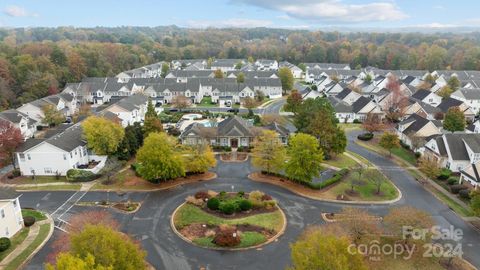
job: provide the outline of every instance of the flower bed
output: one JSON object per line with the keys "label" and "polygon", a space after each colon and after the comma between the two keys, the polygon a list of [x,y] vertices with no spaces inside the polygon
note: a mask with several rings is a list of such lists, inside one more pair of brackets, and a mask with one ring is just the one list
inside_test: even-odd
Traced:
{"label": "flower bed", "polygon": [[286,222],[284,215],[275,201],[270,196],[259,191],[253,191],[249,193],[240,192],[234,193],[207,191],[201,191],[193,195],[186,198],[186,203],[182,204],[174,213],[172,217],[172,225],[177,233],[185,240],[196,245],[208,248],[223,249],[241,249],[255,247],[267,243],[277,237],[283,232]]}

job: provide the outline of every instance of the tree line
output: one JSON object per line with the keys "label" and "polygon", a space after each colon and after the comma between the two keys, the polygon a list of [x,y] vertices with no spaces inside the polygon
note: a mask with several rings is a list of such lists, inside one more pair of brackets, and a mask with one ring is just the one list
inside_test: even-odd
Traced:
{"label": "tree line", "polygon": [[170,26],[164,27],[73,28],[69,27],[0,29],[0,111],[51,94],[56,94],[67,82],[76,82],[85,77],[113,76],[123,71],[160,61],[170,61],[175,59],[212,58],[265,58],[289,61],[296,64],[303,62],[319,62],[348,63],[354,68],[364,67],[368,65],[386,69],[459,69],[474,70],[480,68],[480,58],[479,33],[439,34],[401,33],[348,33],[257,28],[251,29],[188,29]]}

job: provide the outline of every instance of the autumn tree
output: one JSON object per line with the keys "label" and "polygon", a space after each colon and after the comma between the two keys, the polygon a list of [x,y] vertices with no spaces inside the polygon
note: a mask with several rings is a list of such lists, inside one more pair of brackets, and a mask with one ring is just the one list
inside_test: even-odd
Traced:
{"label": "autumn tree", "polygon": [[218,69],[214,71],[214,78],[218,79],[222,79],[224,78],[224,74],[222,70]]}
{"label": "autumn tree", "polygon": [[380,139],[379,144],[382,147],[389,151],[389,155],[391,158],[391,153],[392,149],[396,148],[400,146],[400,142],[398,137],[396,134],[389,132],[384,132],[384,133]]}
{"label": "autumn tree", "polygon": [[186,146],[183,155],[184,159],[184,163],[186,167],[186,171],[192,173],[205,173],[211,168],[216,166],[216,162],[215,155],[212,150],[210,146],[206,143],[195,144],[197,145]]}
{"label": "autumn tree", "polygon": [[324,155],[316,138],[310,135],[301,133],[298,133],[289,139],[288,155],[289,159],[286,164],[285,171],[286,175],[291,179],[300,182],[308,183],[311,182],[313,177],[317,177],[321,169],[321,165]]}
{"label": "autumn tree", "polygon": [[436,94],[443,98],[447,98],[451,96],[450,95],[455,91],[449,86],[447,85],[443,87],[436,93]]}
{"label": "autumn tree", "polygon": [[345,207],[338,215],[338,221],[340,225],[348,234],[354,243],[358,245],[358,244],[367,242],[371,240],[379,238],[381,231],[379,225],[379,219],[371,214],[365,209],[349,207]]}
{"label": "autumn tree", "polygon": [[457,90],[460,86],[460,82],[458,78],[455,76],[451,76],[451,78],[447,81],[447,85],[449,86],[452,91],[452,92]]}
{"label": "autumn tree", "polygon": [[176,139],[164,133],[150,133],[145,139],[142,147],[137,151],[137,160],[138,164],[136,169],[140,176],[147,180],[157,183],[163,181],[177,178],[185,175],[185,165],[181,153],[176,149],[180,148]]}
{"label": "autumn tree", "polygon": [[297,112],[303,101],[303,97],[302,96],[298,91],[299,90],[292,90],[292,91],[287,98],[286,104],[284,106],[285,111],[287,111],[291,112],[295,114]]}
{"label": "autumn tree", "polygon": [[236,79],[237,83],[244,83],[245,81],[245,74],[242,72],[241,72],[237,74],[237,78]]}
{"label": "autumn tree", "polygon": [[284,94],[288,91],[292,90],[294,82],[294,78],[292,73],[290,69],[287,67],[283,67],[278,70],[278,75],[280,79],[282,85],[282,89],[284,93]]}
{"label": "autumn tree", "polygon": [[407,244],[412,235],[411,234],[413,230],[417,229],[430,229],[434,225],[434,221],[430,215],[424,211],[415,208],[410,206],[405,206],[401,207],[392,208],[387,215],[383,218],[384,223],[391,233],[397,237],[404,239]]}
{"label": "autumn tree", "polygon": [[46,106],[42,107],[42,112],[44,116],[42,120],[42,123],[49,126],[55,126],[64,122],[65,122],[65,116],[59,111],[57,109],[54,105],[44,105]]}
{"label": "autumn tree", "polygon": [[133,125],[128,125],[125,129],[125,134],[122,140],[117,149],[116,156],[121,160],[128,160],[135,155],[137,151],[143,143],[144,134],[144,130],[145,126],[142,127],[138,122]]}
{"label": "autumn tree", "polygon": [[92,114],[92,112],[90,104],[86,103],[80,106],[78,110],[72,117],[73,122],[76,123],[86,118]]}
{"label": "autumn tree", "polygon": [[408,98],[401,89],[400,84],[396,77],[390,76],[387,83],[386,87],[390,92],[385,98],[384,106],[383,111],[385,111],[387,119],[393,122],[397,122],[405,115],[406,109],[408,105]]}
{"label": "autumn tree", "polygon": [[381,195],[381,188],[384,183],[385,185],[386,180],[381,173],[380,174],[377,170],[367,169],[365,173],[365,178],[369,181],[373,183],[373,184],[376,188],[376,192],[374,192],[378,195]]}
{"label": "autumn tree", "polygon": [[261,90],[256,90],[255,93],[255,100],[258,102],[263,102],[265,98],[265,96],[264,92],[260,91]]}
{"label": "autumn tree", "polygon": [[452,133],[456,131],[464,131],[466,126],[466,122],[464,113],[460,109],[460,108],[456,106],[448,109],[448,110],[444,117],[443,126],[444,129],[452,132]]}
{"label": "autumn tree", "polygon": [[92,149],[95,154],[100,155],[109,155],[115,153],[125,134],[124,130],[121,125],[104,118],[95,116],[89,116],[86,120],[82,122],[83,134],[84,138],[86,139],[88,148]]}
{"label": "autumn tree", "polygon": [[17,147],[21,145],[24,141],[23,137],[20,130],[11,123],[7,121],[0,118],[0,168],[10,163],[15,167],[16,166],[15,161],[14,153]]}
{"label": "autumn tree", "polygon": [[368,113],[365,120],[362,122],[362,126],[365,131],[371,134],[375,133],[373,132],[378,132],[384,130],[385,126],[382,122],[382,121],[379,115],[371,113]]}
{"label": "autumn tree", "polygon": [[[291,245],[292,267],[288,268],[290,270],[333,269],[352,270],[366,270],[368,269],[361,254],[357,252],[349,252],[349,247],[351,243],[348,237],[343,235],[338,235],[331,233],[321,227],[306,230],[296,242]],[[324,255],[328,253],[328,257]]]}
{"label": "autumn tree", "polygon": [[86,255],[85,258],[81,258],[78,256],[73,255],[69,253],[60,253],[56,259],[56,264],[54,265],[50,264],[46,264],[45,269],[48,270],[113,270],[113,267],[107,267],[100,265],[95,266],[95,258],[93,255],[89,254]]}
{"label": "autumn tree", "polygon": [[269,130],[263,130],[261,135],[256,137],[254,143],[254,147],[252,151],[252,164],[256,167],[268,173],[280,173],[285,166],[286,156],[286,151],[285,147],[279,138],[276,132]]}
{"label": "autumn tree", "polygon": [[150,133],[155,132],[159,132],[163,131],[163,127],[160,119],[151,100],[149,98],[147,106],[147,110],[145,114],[144,125],[144,136],[146,137]]}
{"label": "autumn tree", "polygon": [[181,110],[187,108],[191,105],[191,101],[184,95],[177,95],[173,97],[171,103],[172,101],[172,106]]}
{"label": "autumn tree", "polygon": [[249,98],[248,96],[243,99],[243,107],[248,108],[246,109],[251,109],[255,108],[257,104],[256,103],[254,99],[250,97]]}
{"label": "autumn tree", "polygon": [[418,167],[421,172],[431,179],[435,179],[440,175],[441,171],[441,170],[440,166],[438,162],[432,159],[429,159],[425,157],[421,157],[418,162]]}
{"label": "autumn tree", "polygon": [[103,225],[86,225],[84,229],[80,232],[72,234],[71,239],[71,245],[69,253],[82,259],[87,259],[89,255],[93,256],[95,260],[95,267],[103,266],[104,267],[114,269],[146,269],[146,265],[145,260],[146,252],[142,250],[138,244],[134,242],[126,235]]}

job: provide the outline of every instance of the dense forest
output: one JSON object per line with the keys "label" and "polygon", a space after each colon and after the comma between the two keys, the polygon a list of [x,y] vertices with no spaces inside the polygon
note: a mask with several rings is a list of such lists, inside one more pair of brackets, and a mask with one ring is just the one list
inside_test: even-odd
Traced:
{"label": "dense forest", "polygon": [[480,33],[464,33],[460,34],[448,33],[429,34],[411,33],[348,33],[257,28],[249,29],[187,29],[174,26],[159,27],[77,28],[69,27],[0,29],[0,110],[15,106],[59,91],[65,83],[78,81],[87,76],[113,76],[121,71],[164,60],[202,58],[214,57],[221,58],[265,58],[290,61],[297,64],[301,62],[321,62],[350,63],[353,68],[370,65],[386,69],[480,69]]}

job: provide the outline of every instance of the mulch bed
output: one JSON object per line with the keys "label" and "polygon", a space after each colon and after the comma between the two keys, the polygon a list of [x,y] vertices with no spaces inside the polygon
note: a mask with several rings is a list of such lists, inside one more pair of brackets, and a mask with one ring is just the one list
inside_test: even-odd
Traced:
{"label": "mulch bed", "polygon": [[[185,237],[190,240],[207,236],[209,234],[213,235],[219,232],[220,230],[219,226],[212,226],[207,224],[195,223],[186,226],[182,228],[179,232]],[[242,224],[240,225],[235,225],[236,230],[243,232],[257,232],[262,234],[268,239],[275,236],[275,232],[258,226],[246,224]]]}
{"label": "mulch bed", "polygon": [[271,213],[277,211],[278,209],[279,211],[278,206],[271,209],[262,208],[260,209],[252,209],[248,211],[245,211],[234,213],[231,215],[227,215],[221,212],[214,210],[212,210],[207,207],[198,207],[202,210],[207,213],[221,218],[230,219],[234,219],[247,217],[255,215],[267,213]]}
{"label": "mulch bed", "polygon": [[132,202],[130,203],[116,203],[112,205],[112,207],[122,211],[129,212],[135,211],[141,205],[138,203]]}

